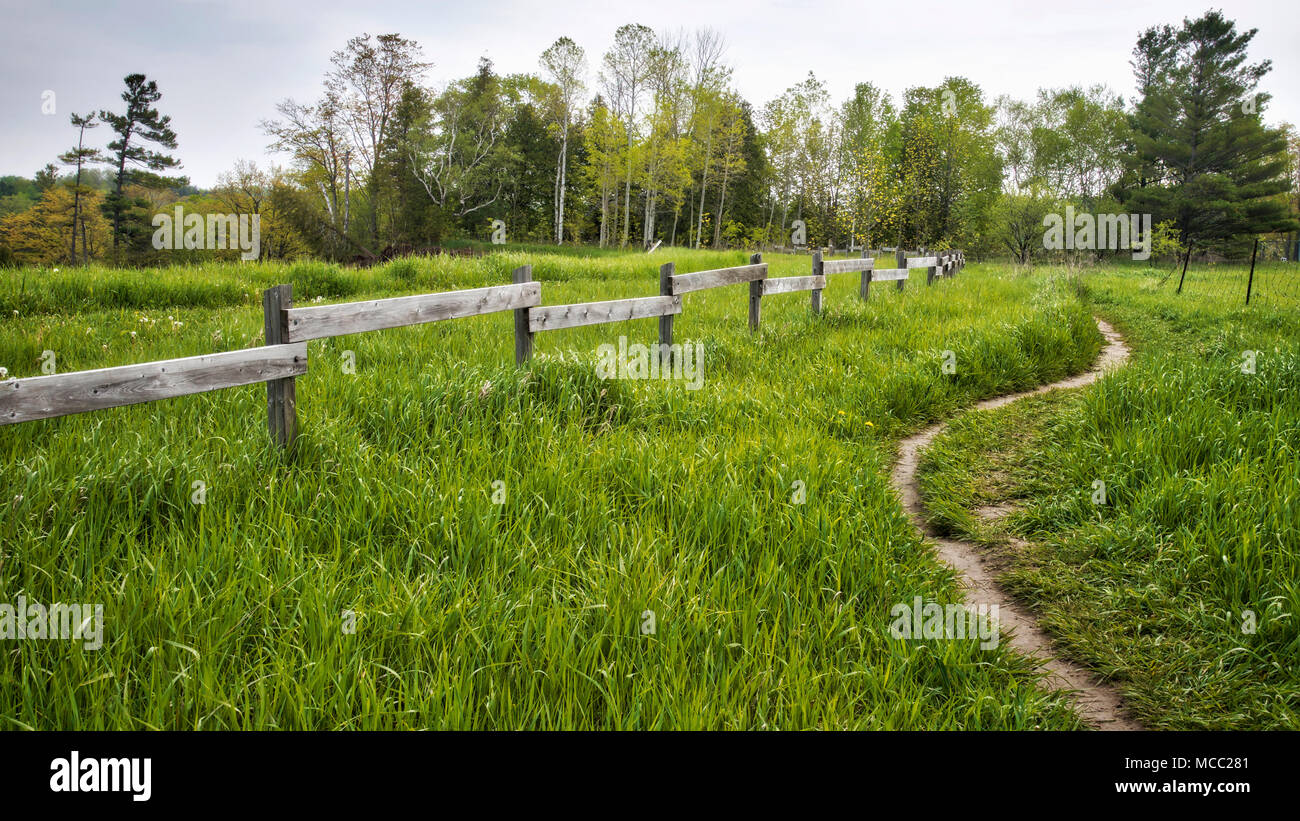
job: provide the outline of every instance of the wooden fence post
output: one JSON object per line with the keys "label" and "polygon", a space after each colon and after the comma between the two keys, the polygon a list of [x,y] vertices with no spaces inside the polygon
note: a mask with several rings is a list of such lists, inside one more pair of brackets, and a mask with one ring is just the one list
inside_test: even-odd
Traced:
{"label": "wooden fence post", "polygon": [[[757,331],[761,320],[761,301],[763,290],[763,280],[751,280],[749,284],[749,326],[751,331]],[[750,264],[762,264],[762,253],[755,253],[750,256]]]}
{"label": "wooden fence post", "polygon": [[[659,328],[660,360],[662,365],[671,365],[671,347],[673,340],[673,314],[666,314],[659,317]],[[662,296],[672,296],[672,278],[675,272],[675,262],[668,262],[660,266],[660,292]]]}
{"label": "wooden fence post", "polygon": [[[515,353],[517,365],[522,365],[532,357],[533,335],[529,325],[529,308],[514,309],[515,334]],[[512,283],[519,284],[532,281],[531,265],[525,265],[512,270]]]}
{"label": "wooden fence post", "polygon": [[[291,457],[294,453],[297,439],[296,398],[295,377],[267,381],[268,427],[273,443],[286,451]],[[292,285],[282,284],[266,289],[263,295],[265,345],[286,344],[289,338],[287,310],[292,307]]]}
{"label": "wooden fence post", "polygon": [[[860,289],[860,299],[867,300],[869,296],[869,286],[872,279],[872,270],[868,269],[861,272]],[[868,249],[863,248],[861,252],[862,259],[868,258],[869,253]]]}
{"label": "wooden fence post", "polygon": [[[896,268],[903,269],[906,273],[906,251],[901,246],[895,249]],[[906,277],[897,280],[897,290],[903,291],[906,281]]]}
{"label": "wooden fence post", "polygon": [[[822,289],[815,288],[811,290],[811,310],[814,315],[820,315],[822,308]],[[813,253],[812,264],[812,272],[813,276],[823,276],[823,251],[819,249]]]}

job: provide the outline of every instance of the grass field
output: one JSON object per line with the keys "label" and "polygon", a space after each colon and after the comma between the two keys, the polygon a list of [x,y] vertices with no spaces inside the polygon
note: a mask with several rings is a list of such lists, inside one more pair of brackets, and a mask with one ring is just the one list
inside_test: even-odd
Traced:
{"label": "grass field", "polygon": [[[595,378],[594,348],[605,341],[654,341],[654,319],[539,334],[532,366],[515,368],[510,313],[310,343],[310,373],[297,381],[302,440],[297,463],[285,464],[267,445],[264,389],[254,386],[0,429],[0,494],[4,512],[0,599],[104,604],[104,645],[97,651],[69,641],[6,641],[0,673],[0,714],[8,728],[1072,728],[1080,725],[1061,695],[1041,692],[1024,659],[967,642],[906,642],[888,636],[890,606],[916,596],[956,602],[952,574],[928,555],[886,485],[896,437],[982,397],[1037,384],[1087,367],[1100,346],[1087,306],[1063,280],[974,268],[928,289],[919,271],[903,294],[879,285],[866,305],[856,299],[856,274],[833,277],[820,321],[809,317],[807,293],[767,297],[758,337],[746,330],[744,286],[687,295],[676,338],[704,344],[704,386]],[[21,272],[4,283],[0,362],[14,377],[38,374],[42,350],[56,350],[61,372],[257,345],[261,335],[260,287],[291,280],[298,303],[502,283],[514,265],[532,262],[546,304],[656,294],[661,255],[587,254],[580,257],[511,252],[476,260],[415,260],[359,272],[327,266],[213,266],[185,270]],[[743,254],[673,252],[680,272],[741,263]],[[772,257],[773,275],[807,273],[808,257]],[[956,376],[940,372],[945,348],[963,363]],[[191,502],[195,480],[206,484],[204,505]],[[340,368],[347,350],[355,353],[355,376]],[[355,612],[355,633],[344,632],[345,611]]]}
{"label": "grass field", "polygon": [[[1300,728],[1300,622],[1300,318],[1291,306],[1226,302],[1211,288],[1188,288],[1180,297],[1138,272],[1103,271],[1082,277],[1087,300],[1123,332],[1136,351],[1132,364],[1089,389],[1028,399],[999,410],[959,418],[933,446],[921,468],[927,506],[945,530],[984,542],[1007,563],[1006,582],[1035,608],[1068,653],[1118,681],[1142,721],[1151,727],[1189,729]],[[990,522],[973,512],[989,505],[1016,508],[1011,515]]]}

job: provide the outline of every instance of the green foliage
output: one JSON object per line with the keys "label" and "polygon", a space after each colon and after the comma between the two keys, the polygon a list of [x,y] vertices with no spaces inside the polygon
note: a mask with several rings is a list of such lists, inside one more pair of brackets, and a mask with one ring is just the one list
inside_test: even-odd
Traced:
{"label": "green foliage", "polygon": [[[1119,684],[1129,704],[1147,726],[1166,730],[1300,729],[1300,684],[1292,664],[1300,638],[1299,538],[1296,487],[1300,480],[1300,340],[1292,302],[1276,306],[1225,300],[1220,292],[1153,290],[1149,275],[1138,270],[1100,269],[1086,276],[1083,291],[1137,348],[1131,363],[1082,392],[1063,393],[957,419],[926,453],[921,476],[927,507],[947,530],[986,542],[1009,564],[1005,582],[1032,604],[1066,652]],[[991,523],[972,512],[987,505],[1012,506],[1017,511]],[[1104,503],[1098,503],[1098,482],[1104,482]]]}
{"label": "green foliage", "polygon": [[1017,263],[1026,264],[1043,253],[1044,221],[1048,214],[1054,213],[1059,203],[1035,188],[1024,192],[1006,194],[999,198],[994,217],[993,232],[1000,250],[1008,252]]}
{"label": "green foliage", "polygon": [[185,179],[166,179],[152,173],[177,167],[181,164],[176,158],[147,147],[147,142],[171,149],[177,148],[177,136],[170,126],[170,116],[161,116],[153,106],[161,97],[156,82],[147,80],[143,74],[133,73],[124,78],[126,89],[121,96],[126,105],[125,113],[119,114],[105,110],[99,112],[99,119],[108,124],[117,137],[108,144],[108,154],[102,161],[117,169],[114,190],[103,199],[102,210],[111,223],[114,257],[121,260],[121,252],[131,256],[147,254],[148,239],[152,234],[150,204],[147,198],[131,193],[129,185],[157,188],[185,184]]}
{"label": "green foliage", "polygon": [[1213,10],[1194,20],[1185,20],[1180,30],[1168,27],[1148,29],[1139,40],[1134,56],[1142,96],[1131,119],[1134,151],[1121,194],[1132,211],[1152,214],[1156,223],[1172,219],[1185,246],[1218,247],[1243,235],[1292,230],[1297,226],[1280,194],[1288,190],[1285,132],[1265,125],[1262,118],[1269,96],[1255,90],[1271,67],[1270,62],[1247,63],[1247,48],[1257,31],[1238,32],[1234,23]]}
{"label": "green foliage", "polygon": [[[895,437],[980,398],[1085,368],[1098,345],[1086,311],[1062,285],[971,268],[955,281],[873,290],[870,303],[857,301],[855,276],[832,279],[820,321],[797,295],[766,299],[761,333],[747,331],[743,288],[689,294],[675,332],[704,346],[703,386],[597,379],[594,351],[620,334],[652,342],[653,319],[539,334],[533,364],[515,368],[509,313],[316,341],[296,394],[304,438],[295,464],[281,464],[265,439],[265,393],[260,385],[0,429],[0,498],[7,500],[2,584],[36,602],[102,602],[105,646],[95,652],[67,642],[12,642],[13,664],[0,665],[0,716],[14,728],[865,728],[1078,728],[1064,696],[1039,690],[1031,664],[1004,646],[986,651],[967,641],[907,642],[889,638],[890,607],[915,595],[955,602],[959,587],[924,549],[887,483]],[[216,264],[162,271],[85,269],[28,284],[32,304],[16,303],[17,284],[5,291],[6,334],[0,335],[0,364],[19,377],[38,373],[42,348],[57,347],[61,370],[99,367],[259,344],[263,324],[256,286],[294,279],[298,304],[311,304],[310,288],[351,290],[354,298],[388,296],[401,283],[493,283],[525,259],[547,278],[547,304],[652,294],[666,255],[583,250],[575,255],[508,252],[479,259],[420,259],[356,271],[310,266]],[[736,264],[743,252],[673,252],[681,272]],[[955,379],[941,373],[939,350],[990,365]],[[807,273],[808,257],[771,255],[773,275]],[[206,482],[206,504],[192,504],[193,481]],[[791,504],[794,481],[806,483],[807,503]],[[657,615],[654,634],[641,633],[648,609]],[[355,633],[342,631],[346,610],[357,614]],[[504,482],[504,504],[492,504],[496,481]],[[344,372],[345,350],[355,356],[356,374]]]}
{"label": "green foliage", "polygon": [[1186,248],[1180,240],[1179,234],[1173,220],[1166,220],[1153,226],[1151,258],[1158,260],[1175,261],[1181,257]]}
{"label": "green foliage", "polygon": [[900,215],[899,240],[904,247],[939,246],[950,244],[984,245],[991,230],[991,211],[1001,189],[1002,168],[993,130],[993,108],[985,103],[981,89],[966,79],[949,77],[939,88],[909,88],[901,116],[903,146],[899,176],[903,199]]}

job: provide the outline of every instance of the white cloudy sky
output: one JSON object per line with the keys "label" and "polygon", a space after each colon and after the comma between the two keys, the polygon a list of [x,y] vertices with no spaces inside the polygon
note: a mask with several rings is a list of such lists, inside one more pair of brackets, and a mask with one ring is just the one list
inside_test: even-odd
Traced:
{"label": "white cloudy sky", "polygon": [[[428,76],[432,86],[472,72],[480,55],[491,57],[500,72],[536,71],[538,54],[559,36],[570,36],[585,48],[594,69],[619,24],[637,22],[659,30],[712,26],[724,35],[737,86],[750,102],[760,105],[812,71],[827,82],[836,100],[847,96],[855,82],[870,81],[898,97],[907,86],[936,84],[946,76],[963,75],[981,85],[990,100],[1002,93],[1029,99],[1038,88],[1101,82],[1131,96],[1130,53],[1140,30],[1219,7],[1242,28],[1259,28],[1251,58],[1274,61],[1263,89],[1275,95],[1267,119],[1300,123],[1300,2],[1293,0],[1206,0],[1206,5],[1170,0],[1044,0],[905,0],[861,2],[846,0],[657,0],[640,4],[522,0],[377,0],[345,2],[330,0],[0,0],[0,174],[31,174],[76,140],[67,114],[120,105],[121,77],[139,71],[156,80],[163,94],[159,109],[172,116],[184,170],[198,186],[208,185],[238,158],[264,158],[266,139],[257,126],[281,98],[314,99],[331,53],[355,34],[397,32],[420,42],[435,65]],[[55,91],[56,115],[41,115],[43,91]],[[94,136],[106,143],[103,127]]]}

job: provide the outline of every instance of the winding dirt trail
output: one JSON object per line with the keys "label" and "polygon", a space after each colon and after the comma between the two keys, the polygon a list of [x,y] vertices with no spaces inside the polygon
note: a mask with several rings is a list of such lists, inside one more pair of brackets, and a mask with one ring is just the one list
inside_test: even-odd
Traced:
{"label": "winding dirt trail", "polygon": [[[1141,730],[1143,726],[1130,717],[1116,688],[1098,679],[1085,667],[1055,655],[1050,637],[1039,625],[1034,613],[1014,599],[997,583],[994,569],[988,565],[980,548],[974,543],[942,537],[927,525],[917,475],[920,452],[946,427],[941,422],[902,441],[891,480],[915,526],[925,537],[936,545],[938,556],[959,573],[968,592],[968,602],[998,605],[1000,629],[1011,645],[1023,654],[1036,658],[1048,674],[1045,680],[1049,686],[1070,691],[1084,720],[1098,730]],[[997,408],[1026,397],[1058,389],[1081,387],[1096,381],[1107,370],[1121,366],[1128,358],[1130,351],[1121,336],[1106,322],[1098,318],[1096,323],[1108,342],[1094,367],[1087,372],[1025,392],[1000,396],[975,404],[974,411]]]}

